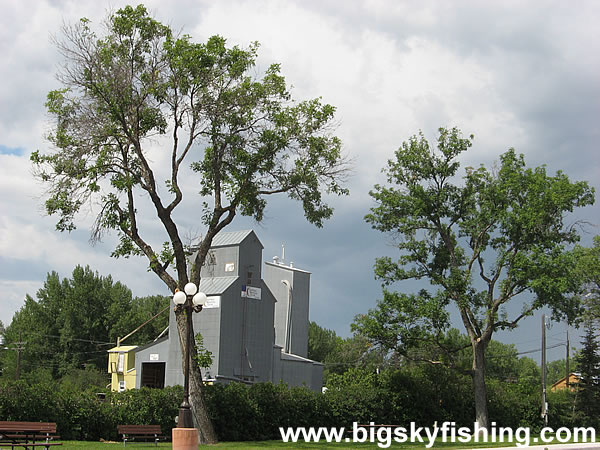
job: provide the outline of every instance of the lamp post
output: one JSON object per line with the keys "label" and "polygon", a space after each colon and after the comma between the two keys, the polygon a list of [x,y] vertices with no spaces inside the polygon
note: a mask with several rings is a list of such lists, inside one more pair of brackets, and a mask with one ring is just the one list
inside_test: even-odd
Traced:
{"label": "lamp post", "polygon": [[192,312],[200,312],[208,297],[203,293],[198,291],[198,287],[192,282],[185,284],[184,293],[176,289],[173,298],[176,311],[183,311],[186,315],[187,327],[184,372],[184,397],[180,406],[178,419],[177,428],[193,428],[193,423],[191,410],[189,400],[189,382],[190,360],[190,351],[192,343]]}

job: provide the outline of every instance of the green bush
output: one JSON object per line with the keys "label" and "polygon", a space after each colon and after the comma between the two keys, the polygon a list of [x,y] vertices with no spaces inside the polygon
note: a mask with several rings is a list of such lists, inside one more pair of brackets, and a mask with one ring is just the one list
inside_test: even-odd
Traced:
{"label": "green bush", "polygon": [[454,371],[438,366],[415,366],[396,370],[386,371],[381,375],[385,382],[385,389],[389,394],[392,404],[388,423],[407,425],[412,421],[421,426],[430,426],[436,422],[453,421],[459,426],[472,426],[474,413],[471,383],[470,377],[459,375]]}
{"label": "green bush", "polygon": [[205,387],[205,399],[216,433],[220,440],[229,441],[235,441],[256,440],[259,434],[259,430],[262,426],[259,421],[258,415],[258,407],[249,394],[249,388],[243,384],[237,383],[226,384],[228,385],[219,384]]}
{"label": "green bush", "polygon": [[0,385],[0,419],[16,421],[43,421],[56,422],[58,432],[64,440],[82,440],[117,439],[117,432],[116,428],[118,424],[160,424],[164,433],[170,436],[170,430],[175,424],[174,420],[182,397],[182,390],[180,386],[161,389],[151,389],[145,388],[118,393],[108,393],[104,401],[100,400],[94,392],[74,389],[72,385],[62,385],[56,382],[29,384],[24,381],[2,381]]}
{"label": "green bush", "polygon": [[[352,369],[341,375],[331,374],[326,393],[321,394],[302,387],[289,387],[283,384],[260,383],[249,386],[237,383],[206,386],[204,391],[206,403],[219,439],[223,441],[235,441],[280,439],[279,427],[351,427],[353,422],[387,424],[406,426],[413,421],[419,426],[432,426],[434,422],[453,421],[458,426],[472,426],[474,414],[471,378],[439,367],[415,366],[376,374],[362,369]],[[154,389],[144,388],[121,393],[109,392],[104,400],[98,399],[94,391],[81,391],[75,383],[8,381],[0,379],[0,420],[57,422],[58,434],[65,440],[117,440],[117,424],[160,424],[164,435],[170,436],[183,394],[181,386]],[[509,383],[491,379],[487,381],[490,419],[499,426],[508,427],[528,426],[537,429],[542,425],[539,415],[539,391],[536,386],[520,383]],[[562,391],[548,394],[550,410],[549,424],[554,428],[580,426],[583,419],[575,406],[576,393]]]}
{"label": "green bush", "polygon": [[205,399],[217,434],[220,440],[227,441],[235,441],[280,439],[279,427],[286,427],[335,426],[336,422],[332,420],[331,408],[325,396],[303,387],[289,387],[285,384],[259,383],[249,386],[238,383],[231,383],[226,385],[220,384],[205,387]]}
{"label": "green bush", "polygon": [[557,391],[550,391],[546,394],[549,407],[548,413],[549,417],[548,421],[550,426],[556,429],[562,427],[570,428],[584,425],[587,419],[578,408],[577,402],[578,398],[577,392],[564,389]]}
{"label": "green bush", "polygon": [[486,380],[488,391],[488,397],[490,422],[496,422],[498,426],[509,427],[515,429],[519,427],[529,427],[536,431],[543,427],[540,413],[541,411],[541,399],[539,389],[530,389],[524,390],[522,385],[515,383],[505,382],[495,379]]}
{"label": "green bush", "polygon": [[379,423],[388,423],[384,418],[391,405],[388,393],[383,387],[380,378],[373,372],[362,369],[353,368],[340,375],[336,374],[330,374],[325,397],[329,405],[334,423],[338,426],[351,427],[354,421],[360,424]]}
{"label": "green bush", "polygon": [[178,414],[180,404],[183,396],[183,392],[180,386],[161,389],[153,389],[144,387],[140,389],[134,389],[119,393],[112,392],[107,395],[105,404],[110,413],[110,418],[116,434],[116,425],[121,424],[141,425],[146,424],[150,424],[161,425],[162,433],[168,435],[172,434],[170,430],[175,426],[175,418]]}

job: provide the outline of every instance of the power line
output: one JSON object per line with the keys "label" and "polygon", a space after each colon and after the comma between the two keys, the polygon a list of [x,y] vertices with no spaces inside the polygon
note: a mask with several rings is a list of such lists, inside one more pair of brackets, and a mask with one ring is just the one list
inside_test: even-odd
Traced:
{"label": "power line", "polygon": [[67,342],[72,341],[83,342],[95,344],[100,345],[114,345],[114,342],[108,342],[95,340],[76,338],[68,338],[63,336],[55,335],[51,335],[36,333],[28,333],[28,336],[33,337],[42,337],[49,338],[62,339]]}

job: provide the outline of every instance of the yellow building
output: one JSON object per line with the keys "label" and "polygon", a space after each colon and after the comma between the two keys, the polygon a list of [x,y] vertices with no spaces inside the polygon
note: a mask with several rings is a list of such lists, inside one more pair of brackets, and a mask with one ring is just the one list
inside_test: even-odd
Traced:
{"label": "yellow building", "polygon": [[[580,381],[580,374],[571,372],[569,375],[569,384],[568,388],[573,391]],[[551,388],[551,391],[563,390],[567,388],[566,377],[563,378],[554,383]]]}
{"label": "yellow building", "polygon": [[126,390],[136,388],[135,352],[138,346],[118,346],[109,350],[108,371],[111,375],[111,390],[121,392]]}

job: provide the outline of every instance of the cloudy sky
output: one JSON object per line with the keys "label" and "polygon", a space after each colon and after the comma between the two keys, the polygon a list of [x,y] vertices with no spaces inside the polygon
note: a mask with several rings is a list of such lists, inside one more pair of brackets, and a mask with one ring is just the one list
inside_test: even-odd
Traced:
{"label": "cloudy sky", "polygon": [[[546,165],[549,171],[563,170],[574,180],[588,180],[598,191],[600,126],[600,3],[593,1],[519,1],[283,0],[180,0],[148,0],[144,3],[157,19],[202,41],[215,34],[225,36],[230,44],[246,46],[253,41],[261,42],[259,70],[278,61],[296,99],[318,97],[337,107],[338,134],[343,141],[345,151],[354,161],[354,175],[349,182],[350,197],[332,200],[337,214],[320,230],[304,221],[300,206],[283,198],[272,201],[262,224],[238,218],[228,230],[255,229],[265,248],[264,258],[270,260],[285,243],[286,259],[312,272],[311,319],[347,337],[354,316],[374,306],[381,290],[371,271],[376,256],[395,254],[388,238],[372,230],[362,221],[372,203],[367,191],[382,180],[380,170],[402,142],[420,130],[433,139],[439,126],[456,126],[475,137],[475,145],[462,159],[465,165],[492,164],[509,146],[524,154],[530,166]],[[102,274],[110,274],[133,289],[134,295],[167,294],[166,289],[142,260],[111,260],[111,238],[93,247],[88,242],[92,210],[81,218],[82,228],[67,235],[54,231],[55,219],[42,215],[43,188],[31,178],[30,152],[50,149],[43,137],[50,125],[43,105],[48,91],[60,87],[54,76],[61,60],[50,39],[63,24],[85,17],[100,23],[108,8],[116,9],[127,3],[119,1],[3,0],[0,4],[0,270],[0,320],[7,325],[27,294],[35,295],[50,270],[69,277],[76,264],[87,264]],[[539,315],[516,332],[497,336],[506,343],[516,343],[521,351],[539,348]],[[598,205],[578,211],[575,218],[600,223]],[[564,324],[556,324],[550,332],[549,345],[560,343],[564,338]],[[192,232],[202,231],[191,213],[183,219]],[[583,241],[588,245],[599,229],[592,226]],[[554,349],[549,358],[562,357],[565,347]],[[151,217],[145,222],[152,233]]]}

